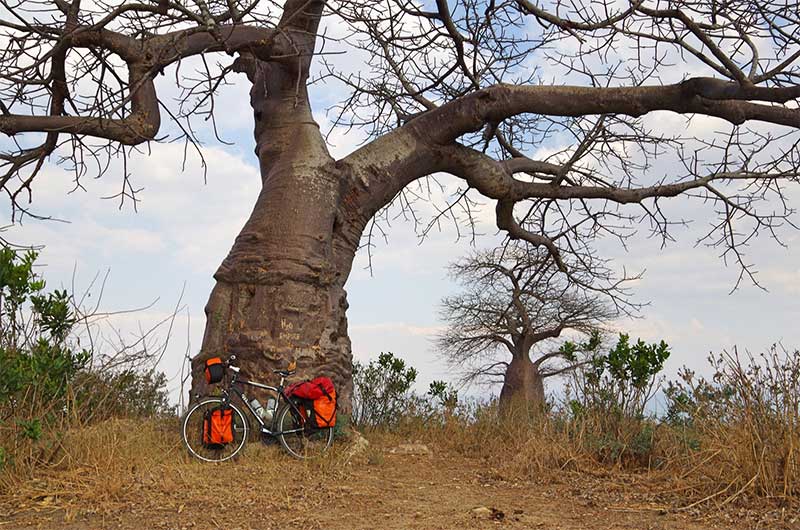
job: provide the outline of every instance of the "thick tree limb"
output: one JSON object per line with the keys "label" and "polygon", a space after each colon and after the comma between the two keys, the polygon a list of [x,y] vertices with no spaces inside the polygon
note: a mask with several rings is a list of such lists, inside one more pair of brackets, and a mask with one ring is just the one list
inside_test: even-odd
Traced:
{"label": "thick tree limb", "polygon": [[766,105],[743,101],[754,97],[779,104],[800,97],[800,87],[781,89],[763,89],[754,91],[730,84],[721,85],[717,80],[694,78],[678,84],[661,86],[595,88],[574,86],[529,86],[495,85],[446,104],[419,117],[403,127],[412,129],[419,137],[438,144],[446,144],[467,133],[481,130],[486,123],[497,123],[520,114],[539,114],[553,116],[581,116],[605,114],[619,114],[636,117],[658,110],[717,117],[735,124],[741,124],[753,120],[800,128],[800,109]]}
{"label": "thick tree limb", "polygon": [[[427,163],[420,163],[422,157],[417,153],[407,171],[397,171],[399,154],[396,149],[386,148],[394,144],[412,145],[418,150],[437,145],[447,146],[462,135],[480,130],[488,123],[497,123],[520,114],[541,114],[551,116],[578,116],[608,114],[620,114],[637,117],[655,111],[671,111],[684,114],[699,114],[717,117],[738,125],[753,119],[800,129],[800,108],[753,103],[747,99],[757,99],[774,103],[785,103],[800,97],[800,87],[775,88],[745,87],[708,78],[694,78],[678,84],[662,86],[600,88],[569,86],[524,86],[498,85],[475,92],[427,112],[405,125],[356,151],[342,161],[358,173],[367,172],[374,174],[394,173],[395,185],[388,181],[373,190],[385,199],[393,197],[410,182],[425,175],[449,169],[437,157],[437,152],[428,151]],[[645,198],[659,196],[674,196],[706,183],[702,181],[649,187],[636,190],[613,190],[600,188],[564,189],[547,189],[546,185],[516,183],[499,168],[484,163],[482,169],[492,169],[489,175],[472,172],[473,186],[489,197],[517,200],[530,197],[566,199],[581,198],[609,199],[621,203],[638,202]],[[530,171],[558,175],[556,167],[547,163],[511,159],[507,164],[512,171]],[[462,154],[463,164],[477,163],[480,153]],[[369,197],[370,202],[382,202],[378,197]]]}
{"label": "thick tree limb", "polygon": [[33,116],[9,114],[0,116],[0,132],[9,135],[28,132],[68,133],[78,135],[87,135],[116,141],[124,145],[135,145],[154,138],[160,126],[160,114],[151,72],[137,64],[131,64],[129,84],[132,88],[131,103],[131,112],[126,119],[115,119],[95,117],[66,116],[55,114],[44,116]]}
{"label": "thick tree limb", "polygon": [[147,52],[152,54],[154,63],[161,69],[179,60],[204,53],[221,52],[232,54],[236,52],[246,52],[261,60],[274,60],[274,56],[289,57],[297,53],[286,34],[274,29],[256,27],[245,25],[225,25],[214,28],[213,33],[204,28],[193,28],[151,37],[143,45]]}

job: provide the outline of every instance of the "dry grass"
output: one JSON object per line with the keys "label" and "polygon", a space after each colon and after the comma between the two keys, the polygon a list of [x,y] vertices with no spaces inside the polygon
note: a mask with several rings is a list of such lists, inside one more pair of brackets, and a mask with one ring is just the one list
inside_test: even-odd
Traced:
{"label": "dry grass", "polygon": [[151,453],[176,436],[168,428],[144,430],[134,435],[132,428],[142,426],[109,421],[105,432],[72,432],[72,443],[119,444],[113,455],[99,456],[85,449],[77,450],[56,469],[42,470],[34,480],[22,481],[0,501],[0,521],[15,528],[59,529],[152,528],[246,528],[251,529],[305,528],[339,530],[358,528],[381,528],[482,529],[498,522],[473,514],[475,506],[490,506],[489,514],[504,514],[503,527],[511,529],[560,527],[566,530],[618,527],[651,527],[656,523],[665,530],[707,530],[707,526],[684,515],[661,517],[651,510],[643,511],[626,496],[587,503],[586,493],[601,484],[567,482],[531,487],[531,483],[506,477],[481,460],[434,446],[431,454],[415,455],[395,454],[391,449],[400,443],[414,442],[396,433],[373,433],[367,452],[352,460],[342,450],[319,462],[303,463],[286,457],[278,446],[249,445],[239,460],[212,466],[167,453],[155,459]]}
{"label": "dry grass", "polygon": [[[341,448],[334,450],[328,458],[310,462],[300,462],[287,456],[277,445],[265,446],[259,443],[248,444],[246,453],[236,461],[217,465],[201,463],[189,457],[180,439],[177,420],[126,420],[112,419],[91,426],[71,429],[64,435],[57,458],[49,466],[40,466],[32,476],[7,472],[0,476],[0,512],[13,513],[33,510],[45,512],[63,510],[67,521],[80,515],[95,514],[113,514],[120,511],[134,512],[148,506],[163,510],[181,512],[187,505],[223,510],[233,494],[242,494],[248,503],[262,495],[274,500],[276,491],[284,493],[296,483],[312,484],[316,481],[345,476],[347,456]],[[181,496],[176,500],[175,492],[186,492]]]}
{"label": "dry grass", "polygon": [[[583,480],[587,477],[602,477],[603,484],[635,484],[652,508],[678,512],[750,510],[761,513],[777,513],[775,520],[800,520],[800,469],[797,452],[800,447],[800,420],[798,416],[800,356],[764,358],[758,366],[731,356],[719,366],[714,384],[685,378],[686,410],[669,421],[624,418],[608,433],[608,418],[593,418],[589,411],[576,418],[563,411],[500,417],[493,406],[466,408],[445,413],[408,415],[393,430],[375,429],[365,433],[371,444],[357,462],[360,468],[381,470],[388,465],[386,449],[408,441],[428,444],[443,460],[466,461],[509,480],[534,481]],[[306,498],[314,507],[313,485],[328,480],[347,483],[353,476],[352,460],[340,439],[327,459],[301,463],[288,457],[279,446],[250,443],[244,455],[233,463],[211,466],[190,459],[179,440],[177,420],[133,420],[111,419],[89,426],[72,427],[50,442],[22,441],[17,448],[25,465],[7,466],[0,476],[0,495],[6,513],[32,508],[64,510],[71,517],[97,509],[105,513],[156,506],[180,512],[182,504],[223,508],[235,493],[247,499],[268,498],[273,509],[291,510],[288,499]],[[164,494],[184,490],[183,498]]]}
{"label": "dry grass", "polygon": [[[772,426],[769,432],[755,429],[753,423],[728,423],[717,421],[695,426],[692,432],[697,449],[686,447],[687,434],[665,426],[657,428],[648,466],[631,461],[607,462],[597,450],[590,430],[547,415],[503,420],[488,406],[472,421],[463,421],[456,414],[443,423],[409,417],[400,428],[391,432],[379,429],[366,432],[370,445],[358,463],[378,467],[384,464],[386,448],[409,442],[426,443],[438,453],[470,458],[505,477],[524,480],[556,479],[563,474],[612,477],[635,476],[639,484],[655,484],[652,490],[655,499],[667,509],[730,507],[786,510],[796,514],[798,507],[798,477],[796,467],[785,473],[785,454],[795,457],[794,449],[800,442]],[[72,515],[100,510],[109,513],[139,504],[159,505],[163,491],[192,491],[186,502],[207,503],[207,493],[195,486],[208,480],[209,465],[190,459],[179,439],[177,420],[132,420],[112,419],[92,426],[68,429],[49,464],[21,474],[7,470],[0,475],[0,495],[9,511],[29,508],[32,502],[43,508],[62,509]],[[279,446],[250,443],[245,454],[236,462],[215,466],[214,478],[221,483],[248,483],[258,490],[266,483],[287,483],[287,476],[297,483],[347,477],[351,469],[345,445],[341,441],[327,459],[301,463],[286,456]]]}
{"label": "dry grass", "polygon": [[47,499],[47,503],[70,506],[73,501],[110,506],[136,491],[158,482],[167,474],[164,470],[179,461],[185,460],[175,435],[175,424],[113,419],[91,426],[68,430],[64,435],[50,465],[41,465],[29,476],[18,467],[3,474],[0,495]]}
{"label": "dry grass", "polygon": [[396,429],[398,435],[438,446],[454,452],[483,460],[506,475],[531,479],[571,472],[597,475],[632,472],[646,480],[659,484],[654,490],[660,500],[672,509],[744,509],[773,510],[796,515],[800,508],[800,354],[774,350],[756,358],[725,354],[714,360],[715,376],[711,381],[690,379],[683,386],[689,397],[685,413],[673,419],[621,418],[609,429],[608,417],[595,417],[590,410],[576,418],[563,409],[544,414],[522,413],[501,419],[494,405],[454,414],[446,421],[431,417],[406,419]]}
{"label": "dry grass", "polygon": [[711,360],[715,368],[714,384],[695,379],[691,373],[685,374],[683,388],[691,398],[689,420],[686,425],[671,431],[674,446],[690,443],[696,449],[680,452],[670,462],[675,471],[697,486],[698,494],[711,495],[716,503],[728,504],[740,497],[758,497],[786,507],[797,507],[800,499],[800,353],[773,348],[758,357],[747,355],[743,358],[735,351]]}
{"label": "dry grass", "polygon": [[[108,420],[93,426],[71,429],[64,438],[56,461],[38,468],[32,477],[5,475],[0,500],[0,514],[40,523],[52,516],[53,524],[44,528],[60,528],[60,522],[75,522],[77,528],[92,527],[89,521],[119,519],[111,527],[157,513],[168,529],[182,516],[184,521],[200,521],[203,516],[228,513],[234,505],[241,520],[259,521],[268,513],[290,526],[305,521],[317,521],[334,506],[343,513],[362,509],[362,495],[380,498],[382,485],[397,479],[398,472],[408,475],[393,495],[417,495],[418,486],[432,487],[438,476],[445,478],[453,472],[464,476],[455,483],[466,489],[455,491],[444,483],[435,503],[413,509],[442,510],[441,502],[462,510],[459,498],[473,489],[477,499],[498,503],[503,490],[512,500],[522,488],[530,492],[556,484],[558,501],[548,508],[556,514],[566,494],[578,496],[570,502],[643,514],[673,511],[701,518],[711,506],[755,508],[753,519],[765,520],[768,506],[742,494],[727,504],[721,504],[735,492],[729,490],[699,505],[707,490],[697,475],[702,469],[683,469],[683,479],[678,468],[632,472],[601,462],[555,423],[546,419],[497,423],[488,409],[473,423],[460,422],[456,416],[438,425],[407,420],[400,431],[375,430],[365,434],[371,443],[364,453],[354,458],[349,455],[347,444],[340,440],[328,458],[304,463],[288,457],[279,446],[250,443],[237,461],[214,465],[192,460],[181,445],[176,421],[130,420]],[[434,453],[429,457],[399,457],[388,450],[409,441],[427,444]],[[798,515],[790,505],[786,514],[769,512],[770,527],[783,528],[779,520],[790,521]],[[363,517],[387,517],[386,508],[377,505],[363,507]],[[427,477],[424,482],[414,482],[423,471]],[[536,488],[522,486],[532,481],[542,485]],[[486,490],[486,485],[497,484],[497,490]],[[347,527],[346,520],[334,528]],[[444,499],[449,490],[453,497]]]}

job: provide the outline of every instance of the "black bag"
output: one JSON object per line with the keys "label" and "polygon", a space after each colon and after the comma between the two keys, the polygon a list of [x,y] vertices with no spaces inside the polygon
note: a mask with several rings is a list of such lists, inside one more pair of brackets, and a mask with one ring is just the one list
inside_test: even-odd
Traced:
{"label": "black bag", "polygon": [[[292,398],[294,403],[300,411],[300,418],[296,418],[301,422],[305,431],[311,431],[316,429],[316,422],[314,406],[314,402],[315,401],[294,396]],[[292,414],[296,414],[294,410]]]}
{"label": "black bag", "polygon": [[225,370],[225,366],[220,357],[214,357],[205,361],[205,378],[209,384],[216,384],[222,381]]}

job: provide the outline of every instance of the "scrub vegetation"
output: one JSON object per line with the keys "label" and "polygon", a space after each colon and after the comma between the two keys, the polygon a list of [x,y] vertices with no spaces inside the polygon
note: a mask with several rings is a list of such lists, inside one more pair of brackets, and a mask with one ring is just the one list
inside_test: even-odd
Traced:
{"label": "scrub vegetation", "polygon": [[63,445],[70,432],[91,426],[109,419],[167,417],[175,415],[174,407],[169,402],[163,374],[152,369],[153,354],[148,352],[146,338],[109,355],[91,349],[91,345],[99,343],[93,335],[93,321],[104,316],[96,312],[86,314],[76,305],[76,298],[65,290],[47,290],[46,281],[35,272],[36,252],[21,252],[5,247],[0,250],[0,486],[8,487],[20,480],[34,476],[38,470],[59,462],[63,456]]}
{"label": "scrub vegetation", "polygon": [[[564,376],[566,391],[539,406],[501,407],[493,399],[468,399],[447,383],[435,380],[423,396],[413,392],[418,371],[392,352],[354,367],[355,384],[350,428],[339,429],[334,451],[321,461],[303,464],[285,459],[274,447],[254,445],[229,467],[193,463],[179,441],[177,411],[168,404],[163,375],[148,369],[144,351],[104,356],[79,346],[79,327],[88,320],[65,291],[49,290],[35,271],[36,253],[5,250],[0,255],[0,296],[3,326],[0,371],[0,508],[20,524],[40,524],[45,520],[91,526],[98,516],[124,510],[118,517],[122,524],[148,505],[169,504],[176,511],[164,521],[169,528],[184,510],[202,520],[188,501],[174,498],[174,487],[200,498],[219,473],[244,472],[248,476],[223,494],[251,499],[254,491],[290,499],[308,497],[307,480],[329,477],[327,494],[345,499],[341,508],[369,519],[381,514],[358,512],[353,496],[378,494],[368,469],[378,468],[389,484],[407,474],[426,476],[438,499],[418,499],[410,518],[474,516],[456,501],[463,496],[493,505],[491,517],[509,510],[509,521],[530,524],[535,513],[514,507],[526,496],[507,495],[511,484],[547,485],[567,497],[575,495],[575,483],[609,506],[639,506],[644,498],[649,509],[697,520],[745,511],[758,524],[778,527],[796,525],[800,503],[800,352],[774,346],[759,356],[726,351],[709,359],[710,378],[683,369],[676,380],[665,382],[661,372],[670,350],[665,342],[650,344],[625,336],[600,338]],[[296,514],[290,504],[277,521],[292,516],[317,520],[309,504]],[[353,452],[355,427],[371,442],[365,451]],[[267,481],[283,474],[300,477],[275,490]],[[596,482],[599,475],[628,485],[610,490]],[[487,481],[498,486],[489,499],[479,500]],[[607,513],[596,515],[598,524],[613,524]],[[548,524],[570,520],[565,511],[562,518],[540,519]],[[537,497],[544,513],[557,507]],[[466,489],[456,494],[444,477]],[[687,521],[668,519],[677,529]],[[459,467],[458,478],[449,477],[454,466]],[[661,407],[653,407],[659,388]],[[564,348],[578,351],[566,341]]]}

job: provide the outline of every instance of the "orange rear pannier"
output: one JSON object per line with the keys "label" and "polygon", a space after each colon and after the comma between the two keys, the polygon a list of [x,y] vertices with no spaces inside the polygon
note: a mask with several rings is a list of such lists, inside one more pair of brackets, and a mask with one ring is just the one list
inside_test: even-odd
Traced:
{"label": "orange rear pannier", "polygon": [[210,449],[221,449],[228,443],[232,442],[234,438],[233,433],[232,418],[233,412],[232,408],[225,407],[206,411],[203,425],[203,445]]}
{"label": "orange rear pannier", "polygon": [[336,401],[336,391],[332,387],[328,393],[313,401],[314,416],[317,426],[321,428],[334,427],[336,422],[336,410],[337,406]]}
{"label": "orange rear pannier", "polygon": [[335,426],[336,418],[336,394],[334,386],[330,378],[321,376],[312,380],[296,383],[291,385],[285,389],[286,395],[298,398],[304,403],[304,407],[311,409],[311,413],[303,417],[313,417],[313,421],[309,422],[311,427],[327,428]]}

